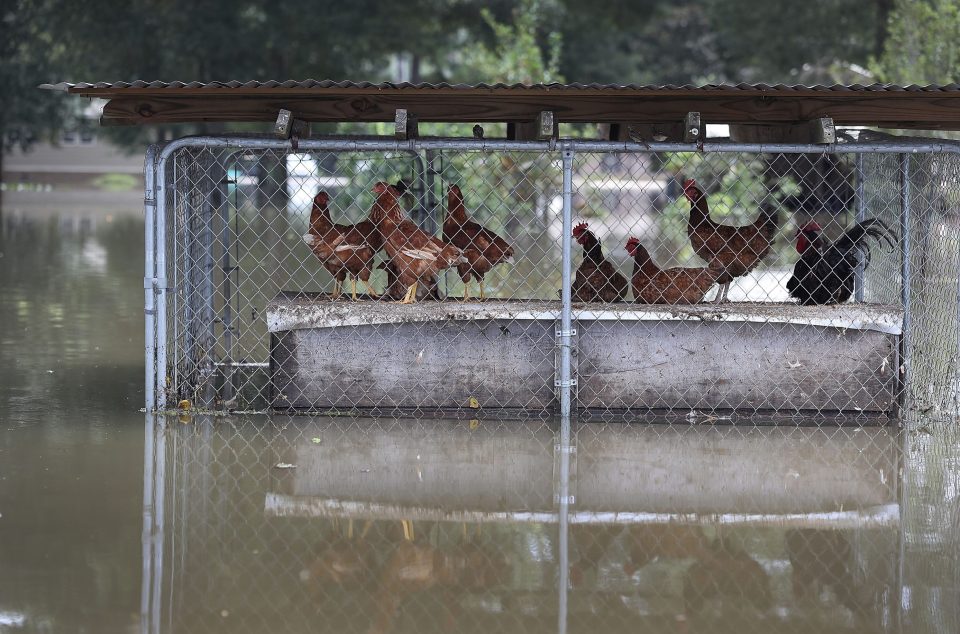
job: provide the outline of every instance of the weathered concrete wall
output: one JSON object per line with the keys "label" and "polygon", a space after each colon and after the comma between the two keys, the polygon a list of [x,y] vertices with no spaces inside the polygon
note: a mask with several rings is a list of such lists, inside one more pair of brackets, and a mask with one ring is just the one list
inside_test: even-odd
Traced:
{"label": "weathered concrete wall", "polygon": [[641,409],[679,408],[684,409],[787,410],[889,412],[895,404],[898,337],[883,332],[794,324],[771,324],[744,322],[698,322],[685,321],[589,322],[579,321],[578,404],[586,408]]}
{"label": "weathered concrete wall", "polygon": [[[834,411],[888,413],[896,408],[900,312],[889,307],[862,305],[803,307],[793,305],[735,303],[678,307],[624,305],[575,307],[576,339],[577,407],[611,410],[682,409],[813,412]],[[280,298],[268,306],[267,320],[272,334],[273,405],[277,408],[320,409],[458,409],[474,397],[481,407],[549,411],[555,407],[555,333],[558,315],[556,302],[487,301],[482,303],[426,302],[407,307],[383,302],[338,302]]]}

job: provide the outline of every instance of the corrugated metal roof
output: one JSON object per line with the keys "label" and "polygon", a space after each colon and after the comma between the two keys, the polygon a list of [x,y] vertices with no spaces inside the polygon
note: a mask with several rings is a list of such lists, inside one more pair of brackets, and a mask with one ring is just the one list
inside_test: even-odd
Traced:
{"label": "corrugated metal roof", "polygon": [[[479,84],[362,82],[307,79],[282,81],[170,82],[155,81],[68,83],[42,86],[78,95],[109,99],[100,122],[112,125],[133,125],[196,122],[273,122],[281,108],[291,110],[297,118],[313,122],[393,122],[397,109],[405,109],[421,122],[531,122],[543,111],[553,111],[555,120],[562,123],[601,123],[658,126],[680,126],[688,112],[699,112],[704,123],[789,125],[831,116],[837,125],[864,125],[890,128],[960,130],[960,85],[897,86],[888,84],[815,86],[755,84],[657,85],[587,84]],[[626,126],[618,125],[619,135]]]}
{"label": "corrugated metal roof", "polygon": [[542,91],[575,90],[606,91],[655,91],[709,92],[718,91],[777,92],[919,92],[931,93],[960,92],[960,84],[938,85],[915,85],[904,86],[878,83],[867,85],[794,85],[757,83],[681,85],[571,83],[527,84],[484,83],[472,84],[389,82],[363,82],[307,79],[303,80],[269,81],[215,81],[211,82],[153,81],[111,82],[42,84],[41,88],[77,93],[106,90],[183,89],[193,90],[220,89],[224,90],[291,89],[359,89],[390,90],[514,90]]}

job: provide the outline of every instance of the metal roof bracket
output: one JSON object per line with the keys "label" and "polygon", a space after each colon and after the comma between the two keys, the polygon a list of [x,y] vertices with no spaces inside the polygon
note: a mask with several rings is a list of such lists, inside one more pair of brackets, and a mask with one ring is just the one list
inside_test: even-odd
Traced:
{"label": "metal roof bracket", "polygon": [[395,139],[403,141],[418,139],[418,121],[416,117],[408,113],[407,109],[397,109],[395,112]]}
{"label": "metal roof bracket", "polygon": [[274,134],[282,139],[289,139],[294,150],[298,150],[298,143],[300,138],[310,137],[310,124],[306,121],[295,118],[290,110],[284,109],[280,109],[274,125]]}
{"label": "metal roof bracket", "polygon": [[691,143],[702,142],[704,137],[700,114],[700,112],[688,112],[684,120],[684,129],[683,140],[687,143]]}

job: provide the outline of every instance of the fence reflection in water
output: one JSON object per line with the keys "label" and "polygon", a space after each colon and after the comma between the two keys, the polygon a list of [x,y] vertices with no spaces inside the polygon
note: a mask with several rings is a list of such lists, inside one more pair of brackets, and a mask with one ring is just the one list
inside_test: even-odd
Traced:
{"label": "fence reflection in water", "polygon": [[[931,514],[903,497],[901,437],[881,427],[845,434],[821,428],[575,425],[565,452],[559,424],[365,419],[243,418],[198,417],[157,419],[153,439],[152,504],[145,530],[144,631],[312,631],[320,627],[356,632],[451,631],[578,631],[582,629],[718,632],[765,631],[775,622],[788,631],[900,631],[900,618],[921,607],[900,600],[933,585],[925,570],[904,568],[905,553],[945,548],[957,538],[920,529]],[[932,469],[907,452],[906,471],[915,488]]]}

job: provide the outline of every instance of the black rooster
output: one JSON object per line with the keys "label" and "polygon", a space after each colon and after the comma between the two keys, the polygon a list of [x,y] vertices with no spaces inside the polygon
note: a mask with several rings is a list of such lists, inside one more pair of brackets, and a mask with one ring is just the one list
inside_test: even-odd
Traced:
{"label": "black rooster", "polygon": [[862,253],[864,268],[870,263],[870,252],[867,239],[872,238],[880,243],[886,242],[892,249],[895,245],[894,235],[888,226],[878,219],[871,218],[855,225],[834,242],[826,242],[822,236],[821,227],[815,222],[806,223],[797,233],[797,250],[801,255],[787,284],[788,293],[803,305],[816,305],[840,303],[850,299],[854,289],[854,273]]}

